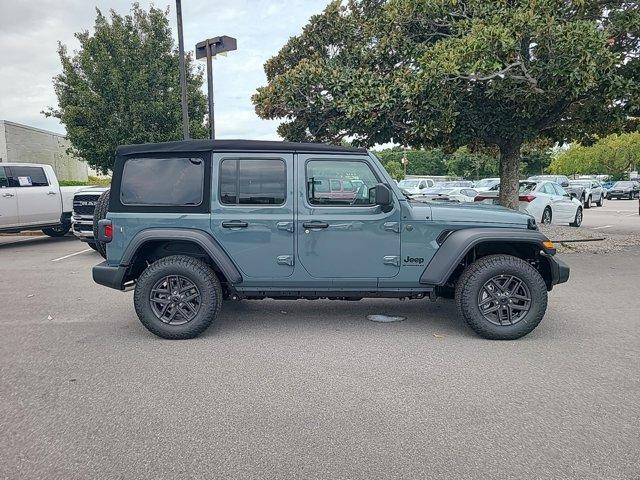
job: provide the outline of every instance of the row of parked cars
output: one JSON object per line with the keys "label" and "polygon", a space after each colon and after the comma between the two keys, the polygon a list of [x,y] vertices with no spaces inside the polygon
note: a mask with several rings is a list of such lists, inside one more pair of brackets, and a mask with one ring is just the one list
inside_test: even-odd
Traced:
{"label": "row of parked cars", "polygon": [[[540,223],[568,224],[574,226],[581,226],[584,209],[604,205],[605,199],[632,199],[640,197],[640,183],[633,180],[613,182],[605,184],[593,179],[584,179],[570,180],[567,176],[555,175],[536,175],[520,182],[519,191],[519,210],[531,215]],[[464,203],[469,202],[498,204],[500,178],[488,178],[474,182],[465,180],[437,182],[429,178],[409,178],[398,182],[399,186],[405,194],[418,201],[444,201]]]}

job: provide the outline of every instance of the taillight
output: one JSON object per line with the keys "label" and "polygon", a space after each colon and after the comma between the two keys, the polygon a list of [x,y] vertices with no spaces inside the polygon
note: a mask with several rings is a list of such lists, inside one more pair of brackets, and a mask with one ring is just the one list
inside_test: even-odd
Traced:
{"label": "taillight", "polygon": [[97,240],[104,243],[108,243],[112,241],[113,235],[113,228],[111,220],[107,219],[103,219],[98,222],[98,238]]}
{"label": "taillight", "polygon": [[111,240],[113,236],[113,226],[110,224],[104,226],[104,234],[105,238]]}
{"label": "taillight", "polygon": [[523,201],[529,203],[533,201],[536,197],[533,195],[523,195],[519,196],[519,201]]}

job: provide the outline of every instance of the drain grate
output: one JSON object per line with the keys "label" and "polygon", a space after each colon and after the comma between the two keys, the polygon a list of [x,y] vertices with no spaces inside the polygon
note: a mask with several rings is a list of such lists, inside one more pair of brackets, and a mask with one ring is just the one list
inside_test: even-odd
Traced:
{"label": "drain grate", "polygon": [[367,319],[374,322],[385,323],[399,322],[403,321],[407,318],[406,317],[398,316],[376,315],[369,315],[368,314]]}

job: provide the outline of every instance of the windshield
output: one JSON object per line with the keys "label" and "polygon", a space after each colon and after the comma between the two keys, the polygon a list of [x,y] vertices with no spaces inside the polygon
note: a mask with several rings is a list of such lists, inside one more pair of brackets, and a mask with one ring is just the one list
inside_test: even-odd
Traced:
{"label": "windshield", "polygon": [[614,184],[614,187],[631,187],[633,186],[633,182],[629,181],[619,181]]}
{"label": "windshield", "polygon": [[475,185],[476,188],[481,187],[488,187],[493,186],[498,183],[499,183],[499,179],[485,179],[478,181]]}
{"label": "windshield", "polygon": [[427,194],[448,194],[453,192],[454,190],[450,188],[436,187],[433,188],[425,189],[424,193]]}
{"label": "windshield", "polygon": [[418,186],[419,182],[418,180],[403,180],[398,183],[399,187],[404,188],[414,188]]}
{"label": "windshield", "polygon": [[519,194],[527,193],[533,191],[535,188],[537,184],[536,182],[520,182],[519,190]]}

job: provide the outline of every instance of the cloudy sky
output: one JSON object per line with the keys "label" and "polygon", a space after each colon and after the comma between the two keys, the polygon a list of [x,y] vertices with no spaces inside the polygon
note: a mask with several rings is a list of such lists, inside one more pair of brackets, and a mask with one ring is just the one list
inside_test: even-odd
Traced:
{"label": "cloudy sky", "polygon": [[[265,61],[276,53],[289,37],[299,33],[311,15],[321,12],[329,0],[230,0],[224,1],[182,0],[185,35],[185,48],[192,50],[197,42],[208,37],[226,34],[238,38],[238,51],[214,61],[214,83],[216,107],[216,133],[218,138],[278,139],[276,132],[277,122],[261,120],[255,114],[250,99],[256,88],[266,83],[262,66]],[[40,112],[48,106],[56,106],[56,99],[50,79],[61,70],[56,50],[56,41],[61,41],[72,50],[79,47],[73,33],[93,28],[96,6],[105,13],[111,8],[122,14],[129,12],[131,2],[124,0],[0,0],[0,47],[2,54],[0,65],[0,118],[62,133],[65,127],[55,119],[45,118]],[[170,7],[171,25],[175,35],[175,0],[145,1],[139,3],[145,7],[152,3],[161,8]]]}

